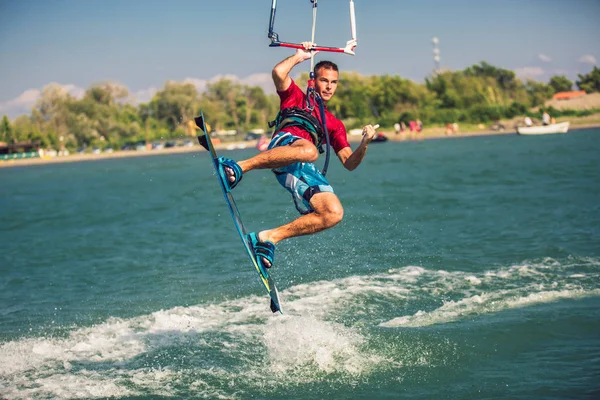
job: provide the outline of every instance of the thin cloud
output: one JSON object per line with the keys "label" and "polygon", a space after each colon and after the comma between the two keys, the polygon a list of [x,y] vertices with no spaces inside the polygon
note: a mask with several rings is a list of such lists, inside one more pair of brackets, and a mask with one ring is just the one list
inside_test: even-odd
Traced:
{"label": "thin cloud", "polygon": [[185,84],[190,83],[195,86],[199,94],[205,91],[208,83],[210,82],[208,81],[203,79],[193,78],[187,78],[182,82]]}
{"label": "thin cloud", "polygon": [[572,74],[572,71],[567,70],[563,69],[556,69],[551,72],[552,75],[562,75],[567,77]]}
{"label": "thin cloud", "polygon": [[[0,114],[4,114],[12,118],[16,117],[23,114],[29,114],[37,101],[41,97],[42,90],[38,89],[28,89],[15,98],[4,102],[0,102]],[[59,87],[66,93],[77,99],[83,97],[85,90],[73,84],[66,84],[66,85],[55,83],[51,83],[48,85],[54,85]]]}
{"label": "thin cloud", "polygon": [[72,84],[63,85],[57,84],[60,86],[65,90],[73,97],[77,99],[82,99],[85,93],[85,89],[84,89]]}
{"label": "thin cloud", "polygon": [[235,75],[218,75],[214,76],[209,80],[194,78],[186,78],[182,83],[191,83],[196,87],[199,93],[201,93],[205,91],[208,84],[216,82],[223,79],[227,79],[248,86],[259,86],[264,90],[266,94],[275,94],[275,89],[273,83],[271,74],[267,73],[262,73],[258,74],[253,74],[241,79]]}
{"label": "thin cloud", "polygon": [[267,73],[261,73],[257,74],[253,74],[241,80],[242,83],[248,86],[258,86],[262,88],[267,95],[276,93],[271,74]]}
{"label": "thin cloud", "polygon": [[21,94],[17,97],[11,100],[5,101],[7,102],[0,103],[0,112],[13,108],[21,108],[31,106],[36,102],[42,92],[38,89],[28,89]]}
{"label": "thin cloud", "polygon": [[539,67],[519,67],[521,68],[516,68],[514,71],[517,77],[518,77],[522,79],[534,79],[541,76],[545,73],[544,69],[543,69]]}
{"label": "thin cloud", "polygon": [[547,63],[551,62],[553,60],[550,57],[544,54],[538,54],[538,57],[540,61]]}
{"label": "thin cloud", "polygon": [[578,61],[581,63],[586,63],[590,64],[595,65],[597,64],[597,60],[593,55],[587,54],[582,56],[581,56]]}
{"label": "thin cloud", "polygon": [[151,88],[144,89],[131,93],[128,100],[129,103],[137,106],[142,103],[148,103],[153,97],[158,90],[158,89],[154,87],[149,87]]}

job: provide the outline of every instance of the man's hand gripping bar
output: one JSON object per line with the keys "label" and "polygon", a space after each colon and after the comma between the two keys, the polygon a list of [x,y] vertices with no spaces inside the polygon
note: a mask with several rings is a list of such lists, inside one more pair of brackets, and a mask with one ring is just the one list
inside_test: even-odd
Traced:
{"label": "man's hand gripping bar", "polygon": [[[351,55],[355,55],[354,50],[357,45],[356,32],[356,24],[354,6],[353,0],[350,0],[350,22],[352,39],[347,42],[344,48],[324,46],[315,46],[310,49],[312,51],[319,51],[328,52],[343,53]],[[271,9],[269,31],[268,36],[271,41],[269,47],[284,47],[298,49],[304,49],[303,44],[292,43],[279,41],[279,36],[274,30],[274,25],[277,0],[273,0]]]}
{"label": "man's hand gripping bar", "polygon": [[[333,47],[315,46],[309,49],[312,51],[335,52],[338,53],[343,53],[351,55],[355,55],[354,50],[357,44],[357,40],[353,39],[346,42],[346,47],[342,48]],[[272,41],[269,47],[284,47],[298,49],[304,49],[304,46],[302,44],[288,43],[286,42]]]}

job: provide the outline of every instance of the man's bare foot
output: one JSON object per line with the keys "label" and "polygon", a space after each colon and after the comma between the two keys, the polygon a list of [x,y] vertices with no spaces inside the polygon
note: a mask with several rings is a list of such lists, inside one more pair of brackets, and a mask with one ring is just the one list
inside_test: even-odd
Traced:
{"label": "man's bare foot", "polygon": [[[269,242],[271,241],[267,239],[263,239],[264,236],[266,231],[262,231],[257,234],[258,240],[261,242]],[[263,257],[261,257],[262,262],[263,264],[266,268],[270,268],[272,266],[271,262],[267,259]]]}
{"label": "man's bare foot", "polygon": [[231,167],[224,166],[224,169],[228,180],[230,184],[234,182],[235,182],[235,175],[233,169],[229,168]]}
{"label": "man's bare foot", "polygon": [[231,159],[222,156],[218,158],[219,170],[219,174],[222,174],[224,182],[227,187],[228,191],[236,187],[242,179],[244,171],[240,165],[235,161]]}

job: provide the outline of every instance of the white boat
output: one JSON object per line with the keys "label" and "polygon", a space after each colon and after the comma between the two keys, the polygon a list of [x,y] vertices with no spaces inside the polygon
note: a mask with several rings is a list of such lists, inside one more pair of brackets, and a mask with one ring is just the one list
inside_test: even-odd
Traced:
{"label": "white boat", "polygon": [[547,125],[535,126],[521,127],[517,127],[517,133],[521,135],[533,135],[546,134],[563,133],[567,133],[569,128],[569,122],[565,122],[561,123]]}

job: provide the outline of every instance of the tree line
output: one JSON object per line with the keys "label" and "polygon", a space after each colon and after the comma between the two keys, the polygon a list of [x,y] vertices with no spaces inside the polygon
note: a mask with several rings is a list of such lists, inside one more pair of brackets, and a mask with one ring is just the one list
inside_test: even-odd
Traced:
{"label": "tree line", "polygon": [[[189,123],[202,109],[206,120],[213,130],[235,130],[243,134],[253,128],[267,128],[269,120],[274,119],[279,107],[278,95],[267,95],[261,87],[244,85],[228,79],[222,79],[208,85],[201,94],[193,84],[168,81],[148,102],[134,106],[128,101],[129,91],[125,86],[111,83],[96,84],[87,89],[82,98],[76,99],[58,85],[46,85],[29,115],[22,115],[11,121],[5,115],[0,122],[0,142],[14,143],[28,141],[41,143],[42,147],[58,147],[62,145],[71,150],[89,146],[104,147],[119,147],[125,143],[186,138],[195,134]],[[424,83],[419,83],[397,76],[384,75],[366,76],[350,72],[342,72],[336,94],[327,107],[351,129],[375,121],[383,126],[390,126],[397,122],[419,119],[426,124],[445,124],[451,122],[486,123],[530,113],[532,108],[541,106],[557,92],[571,90],[575,84],[564,76],[554,76],[546,83],[532,80],[522,81],[510,70],[494,67],[484,61],[460,71],[442,71],[427,77]],[[576,87],[589,93],[600,92],[600,69],[596,66],[589,74],[577,76]],[[307,82],[308,74],[302,74],[298,83]]]}

